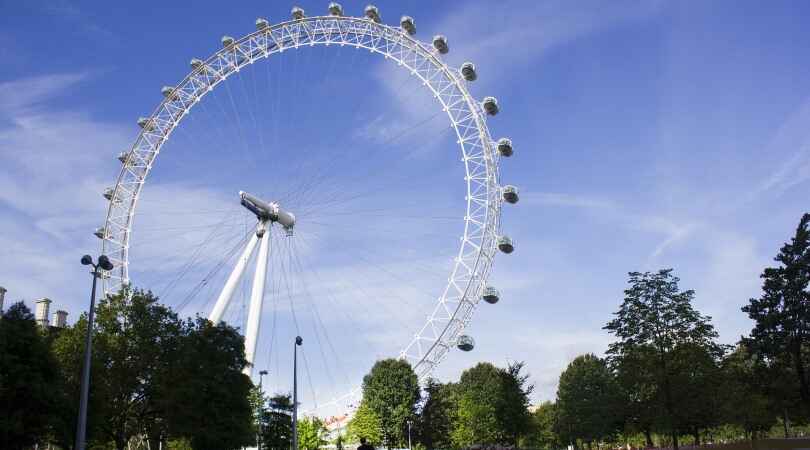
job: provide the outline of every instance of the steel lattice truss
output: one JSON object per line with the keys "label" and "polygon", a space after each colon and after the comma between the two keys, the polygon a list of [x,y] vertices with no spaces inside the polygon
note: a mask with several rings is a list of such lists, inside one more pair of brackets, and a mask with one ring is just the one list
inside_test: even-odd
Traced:
{"label": "steel lattice truss", "polygon": [[98,233],[102,239],[102,252],[108,256],[117,268],[103,277],[105,293],[116,292],[128,283],[128,248],[133,220],[140,192],[162,146],[182,120],[201,99],[221,82],[247,65],[275,54],[304,46],[325,45],[347,45],[367,49],[395,62],[423,81],[446,113],[456,133],[466,171],[467,196],[464,234],[448,283],[423,326],[399,354],[411,363],[420,379],[426,378],[445,356],[468,324],[484,289],[496,251],[502,202],[498,170],[499,158],[487,128],[482,105],[471,96],[461,75],[441,61],[437,49],[410,36],[403,30],[363,18],[335,16],[320,16],[299,19],[264,27],[240,39],[225,43],[223,48],[204,61],[193,61],[191,73],[174,88],[164,90],[164,99],[150,117],[139,120],[142,130],[130,151],[120,156],[123,166],[115,186],[104,194],[110,200],[105,226]]}

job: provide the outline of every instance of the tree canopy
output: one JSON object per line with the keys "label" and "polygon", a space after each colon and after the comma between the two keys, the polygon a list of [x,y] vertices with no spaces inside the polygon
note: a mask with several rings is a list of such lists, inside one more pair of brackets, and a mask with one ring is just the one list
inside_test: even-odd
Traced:
{"label": "tree canopy", "polygon": [[586,443],[602,441],[611,436],[618,430],[622,413],[622,404],[618,384],[604,361],[590,353],[575,358],[561,375],[559,380],[556,404],[557,432],[569,442],[576,442],[578,439]]}
{"label": "tree canopy", "polygon": [[625,377],[625,391],[643,393],[642,405],[655,407],[646,409],[661,412],[657,415],[658,427],[668,431],[676,450],[683,423],[687,421],[689,406],[676,400],[678,393],[689,389],[682,384],[695,381],[681,376],[680,369],[685,360],[683,356],[685,352],[704,352],[712,358],[720,358],[723,349],[715,341],[718,335],[708,317],[702,315],[692,307],[693,290],[679,291],[679,279],[672,274],[672,269],[665,269],[657,272],[631,272],[624,299],[614,318],[604,327],[617,338],[608,348],[608,361],[618,370],[627,363],[631,366],[644,367],[644,371],[638,376]]}
{"label": "tree canopy", "polygon": [[420,389],[416,375],[408,362],[400,359],[384,359],[376,362],[369,373],[363,379],[363,397],[362,401],[376,416],[380,422],[383,442],[389,446],[404,446],[407,442],[407,421],[413,418],[416,404],[420,396]]}
{"label": "tree canopy", "polygon": [[57,372],[43,333],[37,325],[31,312],[23,302],[13,304],[5,313],[0,321],[0,390],[0,448],[12,450],[32,447],[48,429],[50,413],[57,393],[56,388]]}
{"label": "tree canopy", "polygon": [[[88,432],[88,442],[102,443],[111,442],[119,449],[124,449],[134,436],[146,436],[155,442],[169,438],[185,438],[195,450],[239,448],[254,442],[252,411],[248,399],[251,382],[242,372],[246,364],[243,347],[243,339],[236,330],[224,324],[215,325],[204,319],[182,321],[150,292],[135,290],[102,299],[97,307],[97,322],[94,330]],[[60,372],[64,377],[61,420],[57,420],[57,441],[69,447],[75,417],[87,321],[83,316],[75,325],[62,331],[53,344]]]}
{"label": "tree canopy", "polygon": [[298,442],[299,448],[306,450],[317,450],[323,445],[327,443],[325,436],[327,431],[322,421],[316,417],[306,417],[298,422]]}
{"label": "tree canopy", "polygon": [[810,367],[808,367],[808,346],[810,346],[810,214],[804,214],[791,241],[784,244],[775,258],[779,265],[765,269],[761,276],[763,282],[761,298],[752,298],[742,309],[755,323],[749,338],[744,341],[751,351],[770,361],[773,365],[779,365],[779,360],[784,360],[793,369],[798,387],[798,396],[802,401],[805,414],[810,413]]}

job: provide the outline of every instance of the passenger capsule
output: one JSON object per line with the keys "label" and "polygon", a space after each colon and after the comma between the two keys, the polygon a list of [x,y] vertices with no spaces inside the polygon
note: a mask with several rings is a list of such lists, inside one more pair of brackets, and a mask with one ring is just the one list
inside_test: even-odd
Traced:
{"label": "passenger capsule", "polygon": [[498,104],[497,99],[491,96],[489,96],[484,98],[483,103],[483,107],[487,114],[494,116],[499,113],[499,108]]}
{"label": "passenger capsule", "polygon": [[300,20],[304,18],[305,16],[305,11],[301,8],[297,6],[296,6],[292,8],[291,13],[292,18],[296,20]]}
{"label": "passenger capsule", "polygon": [[263,18],[257,18],[255,22],[255,25],[257,30],[261,30],[265,29],[269,27],[269,21]]}
{"label": "passenger capsule", "polygon": [[473,338],[467,335],[462,335],[458,337],[457,344],[457,348],[463,351],[468,352],[474,349],[475,344]]}
{"label": "passenger capsule", "polygon": [[482,295],[482,299],[486,302],[490,304],[496,304],[499,300],[499,291],[495,288],[491,286],[486,286],[484,290]]}
{"label": "passenger capsule", "polygon": [[137,122],[139,126],[143,129],[147,131],[151,131],[154,127],[152,121],[148,118],[144,117],[140,117]]}
{"label": "passenger capsule", "polygon": [[513,153],[512,141],[508,138],[500,138],[497,143],[497,149],[501,156],[507,157],[511,157]]}
{"label": "passenger capsule", "polygon": [[164,86],[161,90],[161,94],[166,98],[172,99],[175,98],[175,88],[170,86]]}
{"label": "passenger capsule", "polygon": [[466,62],[461,65],[460,72],[466,81],[474,81],[477,79],[477,75],[474,64],[470,62]]}
{"label": "passenger capsule", "polygon": [[498,248],[504,253],[509,254],[514,251],[514,243],[510,237],[504,235],[499,237],[497,241]]}
{"label": "passenger capsule", "polygon": [[107,187],[103,192],[103,197],[108,200],[112,200],[114,193],[114,189],[110,187]]}
{"label": "passenger capsule", "polygon": [[400,22],[402,28],[410,35],[415,35],[416,31],[415,23],[413,18],[409,16],[402,16]]}
{"label": "passenger capsule", "polygon": [[507,203],[514,204],[518,202],[519,198],[518,194],[518,190],[515,186],[511,185],[505,185],[502,190],[502,197]]}
{"label": "passenger capsule", "polygon": [[440,54],[445,54],[449,52],[448,42],[446,37],[442,35],[436,35],[433,39],[433,45]]}
{"label": "passenger capsule", "polygon": [[201,68],[203,65],[204,64],[202,60],[198,59],[195,58],[190,61],[190,64],[193,70],[197,70]]}
{"label": "passenger capsule", "polygon": [[328,7],[329,13],[334,16],[343,16],[343,10],[342,5],[336,2],[331,2]]}
{"label": "passenger capsule", "polygon": [[373,5],[369,5],[365,8],[364,12],[366,16],[367,17],[377,23],[381,22],[379,11],[377,7]]}
{"label": "passenger capsule", "polygon": [[105,235],[105,229],[102,227],[100,227],[96,229],[93,234],[100,239],[104,239]]}
{"label": "passenger capsule", "polygon": [[228,36],[223,36],[221,40],[223,47],[228,48],[234,45],[235,41],[234,37]]}
{"label": "passenger capsule", "polygon": [[121,152],[117,157],[118,160],[123,164],[125,164],[128,158],[129,154],[129,152]]}

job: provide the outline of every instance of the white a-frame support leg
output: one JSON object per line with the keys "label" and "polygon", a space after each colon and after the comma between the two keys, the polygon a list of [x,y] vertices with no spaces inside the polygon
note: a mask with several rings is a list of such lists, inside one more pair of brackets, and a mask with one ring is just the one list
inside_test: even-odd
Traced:
{"label": "white a-frame support leg", "polygon": [[232,297],[235,290],[241,279],[247,264],[253,252],[258,241],[257,233],[264,226],[260,223],[257,228],[257,232],[253,234],[239,259],[238,259],[234,268],[226,282],[216,302],[214,307],[209,316],[209,320],[215,324],[219,323]]}
{"label": "white a-frame support leg", "polygon": [[262,222],[257,230],[257,234],[261,240],[260,248],[256,260],[256,265],[252,288],[245,340],[245,354],[248,364],[243,371],[246,375],[251,376],[260,325],[269,252],[270,230],[268,222]]}

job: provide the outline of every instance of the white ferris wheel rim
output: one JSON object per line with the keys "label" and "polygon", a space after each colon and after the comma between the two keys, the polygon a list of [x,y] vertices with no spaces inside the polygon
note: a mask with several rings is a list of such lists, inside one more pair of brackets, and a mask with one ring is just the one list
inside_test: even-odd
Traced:
{"label": "white ferris wheel rim", "polygon": [[256,31],[226,44],[204,61],[192,62],[193,69],[180,83],[164,94],[164,99],[147,119],[138,120],[142,128],[130,150],[121,155],[122,167],[114,187],[104,193],[109,202],[105,225],[101,230],[102,250],[116,267],[102,277],[105,294],[114,293],[129,283],[128,249],[133,220],[141,190],[163,144],[192,108],[218,84],[247,65],[274,54],[305,46],[324,45],[355,46],[383,56],[406,68],[429,89],[447,114],[461,150],[467,188],[464,234],[447,284],[426,321],[398,356],[410,362],[420,380],[424,380],[443,359],[469,323],[485,287],[497,246],[502,201],[498,167],[499,158],[488,130],[482,106],[468,91],[465,80],[439,58],[439,53],[429,45],[413,38],[404,30],[364,18],[333,15],[306,17],[271,25],[266,23]]}

